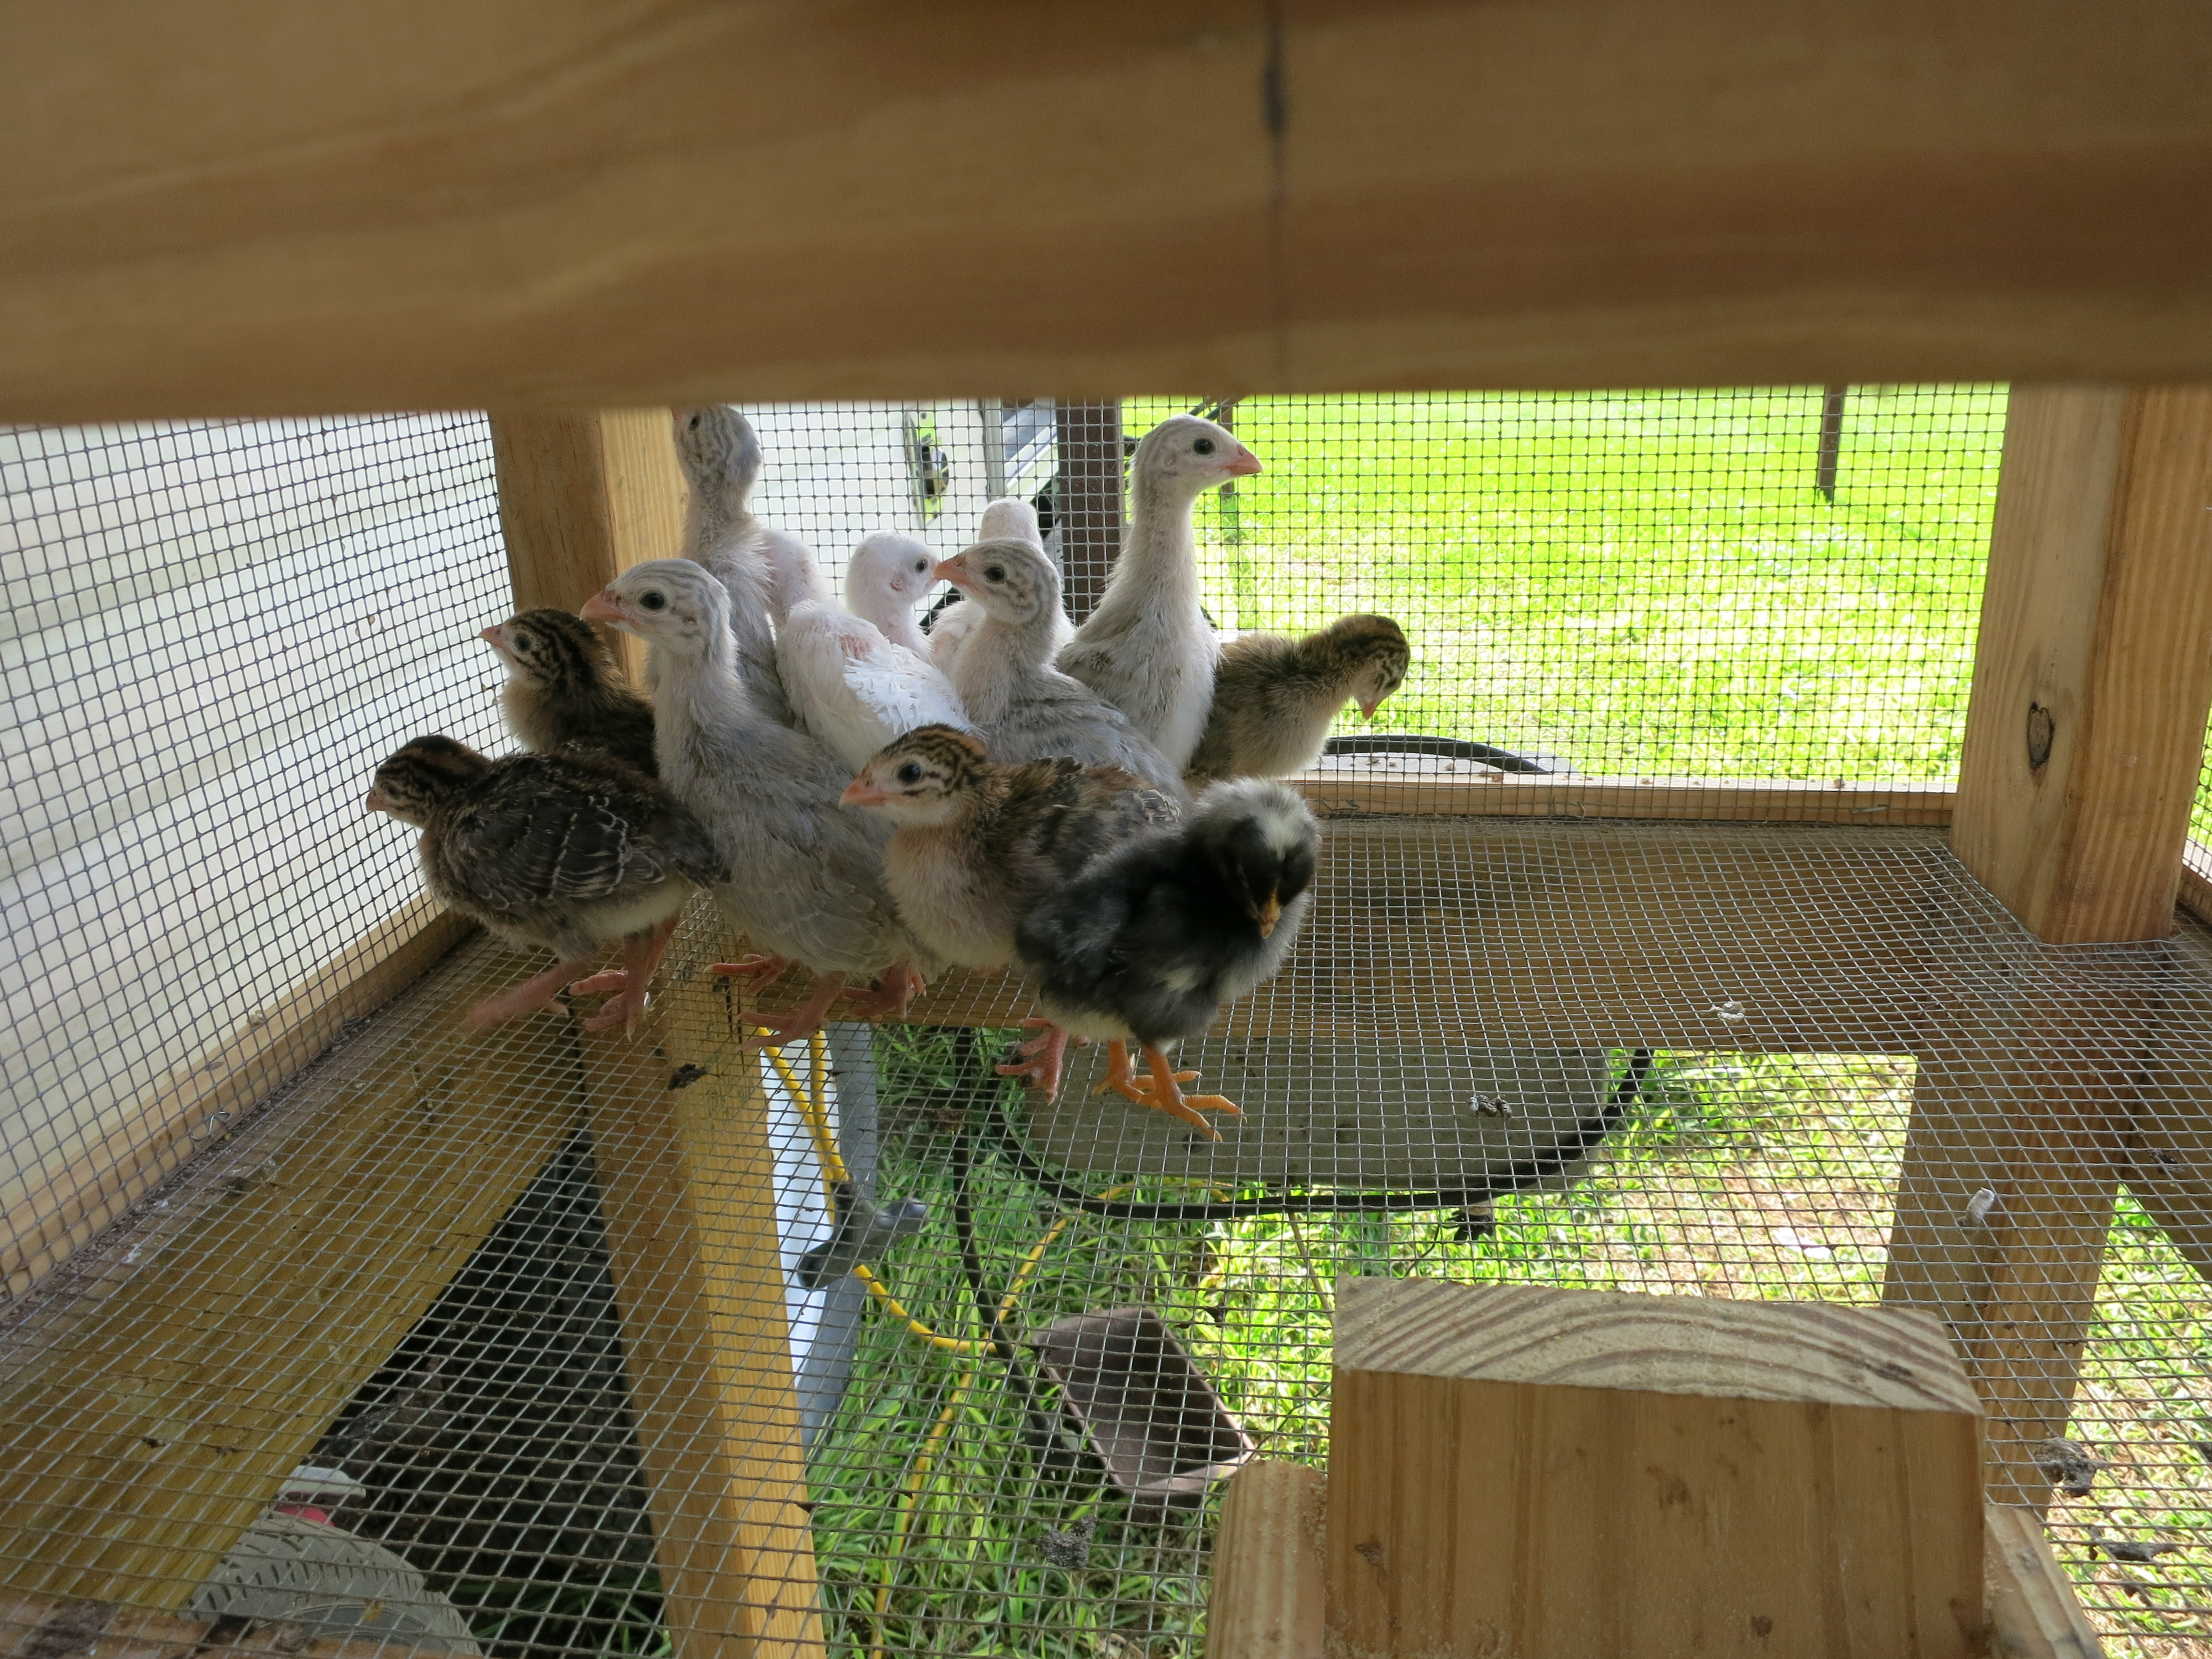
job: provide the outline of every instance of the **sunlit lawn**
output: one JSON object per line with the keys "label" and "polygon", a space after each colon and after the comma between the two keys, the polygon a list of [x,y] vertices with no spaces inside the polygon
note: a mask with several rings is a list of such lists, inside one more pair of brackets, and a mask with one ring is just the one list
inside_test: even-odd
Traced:
{"label": "sunlit lawn", "polygon": [[[1468,737],[1562,756],[1584,773],[1927,781],[1955,774],[2002,434],[2002,387],[1854,387],[1846,407],[1834,504],[1814,491],[1820,389],[1246,399],[1231,417],[1267,470],[1200,506],[1209,610],[1224,626],[1305,631],[1350,610],[1376,610],[1398,617],[1417,645],[1414,672],[1377,727]],[[1197,399],[1146,399],[1127,408],[1132,434]]]}

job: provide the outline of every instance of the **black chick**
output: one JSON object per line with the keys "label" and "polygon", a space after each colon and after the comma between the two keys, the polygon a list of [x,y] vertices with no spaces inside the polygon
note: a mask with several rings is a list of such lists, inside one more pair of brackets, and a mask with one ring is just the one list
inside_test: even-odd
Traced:
{"label": "black chick", "polygon": [[652,776],[656,773],[652,703],[629,684],[607,641],[581,618],[555,608],[526,610],[479,634],[500,654],[510,674],[501,699],[509,728],[527,750],[547,754],[570,744],[604,751]]}
{"label": "black chick", "polygon": [[[1111,1068],[1106,1086],[1219,1138],[1199,1109],[1237,1113],[1235,1104],[1218,1096],[1185,1097],[1177,1085],[1196,1073],[1176,1072],[1164,1050],[1205,1030],[1224,1003],[1244,995],[1276,973],[1293,942],[1309,903],[1318,830],[1297,793],[1279,783],[1243,779],[1208,788],[1180,826],[1152,832],[1107,852],[1036,903],[1017,932],[1017,959],[1054,1025],[1078,1036],[1108,1039]],[[1133,1040],[1142,1048],[1151,1075],[1135,1079],[1126,1044]]]}
{"label": "black chick", "polygon": [[[411,741],[380,766],[366,805],[422,829],[419,853],[431,895],[517,945],[556,952],[555,966],[470,1010],[469,1023],[483,1026],[553,1005],[556,991],[599,963],[614,944],[622,944],[626,979],[586,1027],[634,1026],[646,1006],[646,987],[693,887],[726,882],[729,872],[702,828],[654,781],[618,760],[586,749],[491,759],[446,736],[425,736]],[[585,994],[611,987],[585,979],[573,988]]]}

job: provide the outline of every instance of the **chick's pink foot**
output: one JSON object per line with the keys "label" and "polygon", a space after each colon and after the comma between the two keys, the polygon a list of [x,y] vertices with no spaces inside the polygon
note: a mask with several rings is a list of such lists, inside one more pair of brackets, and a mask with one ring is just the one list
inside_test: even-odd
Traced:
{"label": "chick's pink foot", "polygon": [[1219,1095],[1184,1095],[1179,1084],[1196,1079],[1197,1071],[1176,1071],[1164,1052],[1151,1044],[1141,1045],[1149,1072],[1142,1079],[1135,1078],[1126,1044],[1110,1042],[1109,1076],[1094,1092],[1109,1089],[1138,1103],[1158,1110],[1194,1127],[1211,1140],[1219,1140],[1219,1131],[1199,1113],[1203,1109],[1241,1117],[1239,1107]]}
{"label": "chick's pink foot", "polygon": [[555,995],[563,985],[592,965],[588,960],[562,960],[540,974],[473,1006],[464,1017],[470,1026],[487,1027],[524,1014],[559,1006]]}
{"label": "chick's pink foot", "polygon": [[745,979],[749,981],[743,988],[746,994],[758,996],[775,983],[792,965],[790,959],[767,954],[754,954],[727,963],[715,963],[708,969],[713,975]]}
{"label": "chick's pink foot", "polygon": [[867,1020],[904,1018],[913,996],[925,988],[925,981],[910,963],[899,963],[886,971],[869,988],[843,989],[839,994],[854,1004],[853,1012]]}
{"label": "chick's pink foot", "polygon": [[597,1013],[583,1021],[584,1029],[595,1031],[622,1024],[626,1036],[633,1035],[648,1005],[650,981],[677,925],[678,917],[671,916],[655,927],[624,939],[623,968],[599,974],[569,986],[570,995],[613,993]]}
{"label": "chick's pink foot", "polygon": [[994,1067],[997,1075],[1013,1077],[1042,1090],[1048,1103],[1058,1097],[1069,1035],[1046,1019],[1032,1017],[1019,1022],[1026,1029],[1042,1028],[1039,1035],[1018,1046],[1015,1052],[1022,1059]]}
{"label": "chick's pink foot", "polygon": [[845,975],[832,974],[821,976],[809,996],[770,1028],[744,1036],[740,1047],[746,1051],[780,1047],[809,1036],[821,1028],[826,1012],[844,988]]}

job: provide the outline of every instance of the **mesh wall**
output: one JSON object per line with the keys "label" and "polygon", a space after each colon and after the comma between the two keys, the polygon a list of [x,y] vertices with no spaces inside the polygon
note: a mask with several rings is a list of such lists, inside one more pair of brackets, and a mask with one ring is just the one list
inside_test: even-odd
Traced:
{"label": "mesh wall", "polygon": [[[2021,1431],[2069,1433],[2100,1467],[2051,1509],[2051,1535],[2116,1653],[2194,1653],[2212,1607],[2205,1285],[2134,1193],[2205,1149],[2160,1127],[2202,1099],[2212,1040],[2212,948],[2193,926],[2164,945],[2062,951],[2030,939],[1923,829],[1365,817],[1331,823],[1315,911],[1291,963],[1185,1056],[1245,1112],[1216,1146],[1089,1089],[1093,1054],[1049,1106],[990,1073],[1028,1001],[1011,981],[949,978],[873,1040],[848,1026],[757,1066],[734,1048],[747,1015],[705,970],[731,947],[701,909],[671,950],[659,1021],[634,1046],[548,1015],[475,1034],[453,1010],[540,965],[477,939],[291,1076],[148,1168],[130,1213],[52,1266],[57,1176],[145,1160],[178,1085],[418,893],[410,835],[359,808],[374,763],[418,731],[504,749],[481,628],[508,608],[484,425],[455,417],[9,434],[11,955],[7,1245],[24,1257],[0,1338],[0,1555],[11,1586],[177,1607],[303,1461],[358,1482],[329,1518],[393,1554],[488,1653],[668,1652],[679,1628],[845,1652],[1197,1657],[1218,1485],[1163,1505],[1103,1463],[1039,1346],[1070,1318],[1149,1308],[1180,1347],[1170,1463],[1251,1443],[1264,1455],[1325,1458],[1332,1285],[1346,1272],[1876,1304],[1884,1296],[1959,1316],[1993,1248],[2048,1237],[2020,1293]],[[1267,469],[1198,508],[1206,603],[1222,628],[1306,629],[1355,608],[1393,614],[1415,643],[1415,672],[1374,729],[1478,743],[1576,780],[1778,781],[1818,788],[1943,783],[1955,769],[2004,410],[2001,388],[1254,398],[1223,412]],[[1047,405],[849,404],[754,410],[771,458],[757,505],[839,573],[854,539],[890,526],[956,551],[993,495],[1058,495],[1060,412]],[[839,1177],[929,1218],[856,1277],[807,1291],[794,1277]],[[1380,753],[1336,765],[1480,788],[1496,760]],[[1102,449],[1196,398],[1087,407],[1079,440]],[[2011,1126],[2058,1097],[2094,1106],[2063,1144],[2022,1147]],[[1078,578],[1097,537],[1064,513],[1056,544]]]}

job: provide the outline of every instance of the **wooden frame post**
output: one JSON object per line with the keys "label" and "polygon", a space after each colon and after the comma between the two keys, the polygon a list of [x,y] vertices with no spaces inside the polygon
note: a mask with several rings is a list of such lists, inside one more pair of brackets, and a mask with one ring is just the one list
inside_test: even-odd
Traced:
{"label": "wooden frame post", "polygon": [[2056,945],[2149,939],[2170,935],[2186,828],[2212,700],[2212,387],[2019,387],[2012,395],[1951,843],[1960,861],[2040,938]]}
{"label": "wooden frame post", "polygon": [[[709,1659],[731,1644],[740,1655],[797,1656],[822,1650],[769,1148],[756,1061],[738,1053],[726,1006],[703,982],[718,926],[710,910],[678,940],[663,969],[654,1012],[633,1043],[615,1034],[585,1040],[584,1085],[659,1565],[678,1659]],[[517,602],[574,610],[625,568],[679,550],[684,492],[665,409],[494,416],[501,513]]]}
{"label": "wooden frame post", "polygon": [[[2212,389],[2022,387],[2013,393],[1952,841],[1960,861],[2040,938],[2057,944],[2161,940],[2172,932],[2175,894],[2212,690]],[[2129,1175],[2159,984],[2157,952],[2087,954],[2069,969],[2005,989],[1919,1044],[1915,1109],[1899,1183],[1884,1299],[1940,1313],[1961,1346],[1990,1411],[1990,1491],[1998,1501],[2046,1504],[2050,1483],[2033,1462],[2036,1443],[2065,1432],[2119,1181]]]}
{"label": "wooden frame post", "polygon": [[[574,612],[622,571],[647,560],[676,556],[681,545],[685,488],[672,444],[670,412],[665,407],[552,413],[495,413],[491,428],[501,515],[517,610],[549,606]],[[629,635],[616,635],[623,659],[634,680],[643,670],[643,644]]]}

